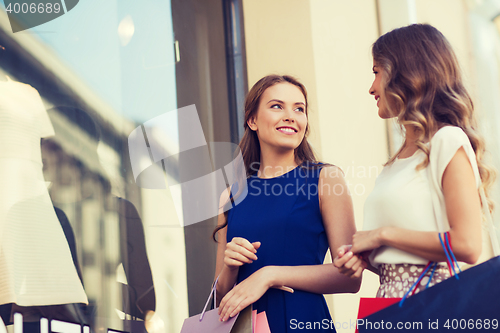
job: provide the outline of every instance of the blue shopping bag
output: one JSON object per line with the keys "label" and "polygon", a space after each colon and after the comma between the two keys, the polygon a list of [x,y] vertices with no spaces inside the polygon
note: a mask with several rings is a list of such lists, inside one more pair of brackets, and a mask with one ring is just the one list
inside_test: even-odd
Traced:
{"label": "blue shopping bag", "polygon": [[425,290],[405,300],[402,306],[397,303],[358,321],[359,332],[377,332],[395,330],[407,332],[491,332],[499,331],[500,327],[500,255],[472,268],[458,274],[458,279],[452,277]]}

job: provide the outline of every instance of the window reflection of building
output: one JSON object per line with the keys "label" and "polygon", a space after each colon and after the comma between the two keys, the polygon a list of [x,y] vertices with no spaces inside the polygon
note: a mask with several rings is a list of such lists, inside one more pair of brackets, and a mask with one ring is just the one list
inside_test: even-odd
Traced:
{"label": "window reflection of building", "polygon": [[[145,320],[149,311],[155,311],[155,294],[149,262],[147,258],[143,224],[136,208],[130,201],[114,196],[114,184],[117,179],[110,178],[102,167],[97,152],[99,137],[99,131],[89,116],[81,110],[69,107],[58,107],[51,110],[52,117],[60,120],[63,126],[56,126],[56,133],[61,130],[66,136],[55,136],[61,145],[67,145],[80,131],[82,136],[75,141],[78,145],[66,150],[75,153],[74,158],[67,158],[56,142],[46,146],[48,155],[54,157],[46,169],[52,173],[53,181],[51,191],[60,204],[69,208],[79,206],[82,212],[80,221],[83,265],[88,294],[91,300],[89,313],[91,317],[96,313],[109,319],[117,316],[109,309],[115,309],[121,312],[125,322],[124,329],[131,331],[130,326],[139,319]],[[77,181],[67,182],[62,179],[74,176],[80,177]],[[75,125],[79,125],[70,132],[66,131]],[[75,187],[74,183],[82,183],[80,188]],[[108,310],[104,313],[100,313],[99,308]],[[114,327],[121,327],[117,321]],[[107,169],[112,172],[112,168]],[[107,325],[111,324],[108,320]]]}
{"label": "window reflection of building", "polygon": [[[112,172],[109,176],[101,164],[98,154],[98,144],[101,136],[98,128],[86,113],[73,107],[58,107],[50,110],[56,133],[54,139],[45,144],[47,159],[46,172],[50,174],[51,183],[51,193],[54,201],[75,219],[74,223],[78,231],[84,281],[89,301],[88,314],[92,323],[98,327],[114,327],[122,330],[122,322],[114,309],[120,310],[125,314],[138,315],[130,310],[130,297],[125,287],[118,283],[118,276],[123,284],[128,281],[123,266],[128,268],[127,251],[122,249],[127,247],[126,228],[121,227],[126,224],[120,214],[122,205],[113,194],[123,190],[112,185],[125,183],[115,177],[119,175],[110,168],[106,168]],[[115,138],[115,142],[120,142],[120,138]],[[122,313],[122,319],[127,318]],[[125,234],[125,239],[120,236]]]}
{"label": "window reflection of building", "polygon": [[[135,202],[135,207],[141,208],[140,195],[127,179],[127,168],[123,166],[126,156],[126,132],[125,119],[121,120],[118,124],[104,120],[95,110],[91,110],[103,133],[101,143],[105,155],[100,158],[98,152],[97,132],[77,119],[72,119],[58,108],[48,111],[57,136],[44,140],[43,148],[45,179],[51,183],[50,192],[54,204],[66,214],[76,236],[77,256],[80,260],[85,290],[89,298],[88,317],[92,327],[124,329],[123,319],[130,320],[138,316],[137,311],[126,310],[122,289],[117,280],[117,272],[123,259],[120,253],[121,238],[120,231],[119,201],[113,195],[125,196]],[[73,91],[56,76],[48,75],[47,69],[34,59],[28,51],[22,48],[2,30],[1,39],[6,50],[0,64],[2,71],[37,88],[48,107],[52,105],[70,105],[89,108],[87,97]],[[100,159],[107,163],[104,169]],[[116,310],[125,310],[120,314]]]}
{"label": "window reflection of building", "polygon": [[[176,76],[177,98],[179,107],[195,104],[200,118],[207,142],[230,142],[239,138],[230,131],[235,128],[230,123],[235,112],[230,107],[230,98],[228,82],[228,74],[235,70],[226,66],[226,49],[225,44],[226,34],[224,22],[230,18],[224,18],[224,8],[234,1],[210,0],[172,0],[172,14],[175,37],[180,47],[180,61],[176,66]],[[210,240],[211,234],[216,225],[216,217],[202,222],[185,227],[186,258],[188,285],[189,314],[199,313],[206,301],[206,291],[210,289],[213,278],[215,266],[216,244]],[[188,140],[190,133],[188,124],[180,124],[179,141]],[[191,208],[188,197],[183,197],[184,209],[188,215]],[[181,156],[180,165],[194,164]],[[238,36],[234,34],[233,39],[238,40]],[[243,77],[238,81],[243,81]]]}
{"label": "window reflection of building", "polygon": [[[9,52],[0,57],[0,71],[7,73],[14,79],[30,84],[40,92],[56,132],[56,136],[43,142],[45,178],[50,183],[50,194],[55,205],[64,212],[74,232],[77,258],[81,267],[84,286],[90,302],[88,313],[91,325],[95,329],[127,329],[125,322],[142,316],[130,308],[130,293],[123,294],[122,285],[131,283],[130,268],[120,263],[128,255],[121,244],[126,237],[120,221],[119,206],[115,197],[121,197],[134,206],[143,226],[146,251],[151,267],[156,297],[154,325],[158,332],[179,332],[184,317],[200,310],[212,281],[215,262],[215,245],[210,237],[216,221],[211,219],[184,229],[180,228],[169,190],[151,190],[138,187],[131,174],[126,137],[138,124],[177,107],[196,104],[207,141],[238,141],[238,120],[233,109],[240,108],[246,84],[241,26],[241,1],[203,0],[155,2],[109,1],[100,14],[80,11],[77,19],[66,20],[67,15],[22,34],[11,34],[9,23],[0,18],[0,42]],[[63,107],[83,109],[100,128],[98,143],[88,127],[64,113]],[[143,310],[145,297],[139,299],[137,311]],[[189,198],[183,198],[184,209],[189,209]],[[174,37],[178,48],[177,57],[174,56]],[[239,45],[233,49],[227,45],[236,41]],[[79,5],[73,12],[85,9]],[[134,215],[135,209],[127,210]]]}
{"label": "window reflection of building", "polygon": [[[38,91],[29,85],[12,80],[7,76],[5,81],[1,82],[0,101],[0,204],[0,301],[2,316],[5,321],[10,322],[14,312],[22,313],[25,321],[37,323],[41,316],[52,313],[56,319],[75,321],[80,321],[77,317],[63,311],[75,303],[87,304],[87,299],[70,251],[70,233],[63,232],[63,221],[60,222],[48,193],[43,175],[40,143],[41,139],[52,136],[54,131]],[[61,304],[68,304],[66,308]]]}

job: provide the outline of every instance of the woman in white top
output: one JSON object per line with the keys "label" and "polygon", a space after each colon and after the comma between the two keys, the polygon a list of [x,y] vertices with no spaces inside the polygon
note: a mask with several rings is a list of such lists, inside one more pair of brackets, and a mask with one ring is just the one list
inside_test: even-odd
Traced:
{"label": "woman in white top", "polygon": [[[485,149],[483,140],[477,131],[472,101],[464,87],[456,57],[448,41],[438,30],[428,24],[416,24],[394,30],[380,37],[372,46],[374,81],[369,91],[377,101],[379,116],[383,119],[396,117],[405,134],[405,139],[401,148],[386,164],[365,204],[364,211],[364,231],[359,231],[353,236],[352,247],[348,245],[339,248],[335,264],[343,274],[358,278],[366,267],[380,275],[381,285],[376,297],[402,297],[419,276],[429,261],[446,262],[446,257],[437,234],[448,231],[456,260],[472,264],[477,261],[482,249],[481,206],[478,190],[482,185],[487,192],[495,176],[482,160]],[[450,276],[444,262],[433,273],[429,270],[416,290],[418,292]]]}

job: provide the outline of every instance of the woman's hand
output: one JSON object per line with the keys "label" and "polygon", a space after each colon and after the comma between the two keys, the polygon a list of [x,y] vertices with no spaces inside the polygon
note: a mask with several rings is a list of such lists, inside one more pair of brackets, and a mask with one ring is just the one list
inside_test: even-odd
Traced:
{"label": "woman's hand", "polygon": [[257,249],[260,247],[261,243],[259,242],[250,243],[248,240],[240,237],[234,237],[231,242],[226,245],[226,249],[224,255],[224,264],[231,270],[237,269],[244,264],[249,264],[258,259],[256,255]]}
{"label": "woman's hand", "polygon": [[344,245],[337,249],[337,256],[334,260],[334,266],[338,268],[341,273],[352,278],[357,278],[361,277],[362,272],[366,268],[368,264],[361,255],[354,255],[351,249],[351,245]]}
{"label": "woman's hand", "polygon": [[358,254],[366,251],[370,251],[384,245],[382,240],[383,238],[382,236],[385,228],[379,228],[374,230],[364,231],[360,231],[356,232],[353,236],[351,252],[355,254]]}
{"label": "woman's hand", "polygon": [[234,316],[251,304],[252,304],[262,297],[262,296],[268,289],[272,287],[270,272],[271,267],[263,267],[255,272],[236,286],[230,291],[225,296],[220,303],[218,312],[220,316],[220,321],[225,321]]}

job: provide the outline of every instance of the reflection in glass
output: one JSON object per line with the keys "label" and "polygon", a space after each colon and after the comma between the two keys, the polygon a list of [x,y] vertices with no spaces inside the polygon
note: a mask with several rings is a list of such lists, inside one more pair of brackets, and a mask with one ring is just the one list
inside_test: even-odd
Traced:
{"label": "reflection in glass", "polygon": [[[0,240],[0,304],[4,321],[11,322],[12,317],[8,316],[9,304],[14,304],[11,311],[24,312],[25,321],[38,322],[42,314],[50,310],[43,306],[77,303],[88,303],[87,298],[72,258],[69,246],[48,192],[42,170],[40,139],[54,135],[54,131],[39,94],[34,88],[6,77],[6,81],[0,82]],[[59,318],[63,320],[76,320],[80,318],[58,311]]]}
{"label": "reflection in glass", "polygon": [[[89,304],[80,308],[92,332],[104,332],[108,329],[157,332],[179,332],[184,318],[204,304],[205,292],[212,282],[215,247],[210,238],[216,219],[211,219],[185,227],[180,227],[184,215],[188,218],[193,205],[187,193],[173,193],[171,185],[191,174],[191,170],[175,170],[179,157],[185,162],[195,154],[181,154],[159,162],[164,188],[142,188],[135,182],[126,139],[135,128],[169,111],[195,104],[206,142],[230,142],[229,123],[231,116],[228,100],[223,0],[140,0],[85,0],[59,18],[18,34],[12,34],[5,12],[0,9],[0,42],[8,52],[0,55],[0,74],[7,73],[13,80],[26,83],[38,90],[57,135],[43,140],[44,181],[50,182],[50,198],[56,209],[60,229],[73,231],[74,242],[61,231],[60,238],[70,245],[73,256],[68,254],[67,263],[81,268],[81,276]],[[190,141],[190,126],[182,126],[174,118],[167,128],[171,142],[161,141],[162,146],[181,145]],[[177,214],[173,196],[181,199],[181,218]],[[82,116],[74,109],[83,110],[91,121]],[[79,280],[76,267],[74,280]],[[143,276],[135,275],[143,271],[148,272]]]}
{"label": "reflection in glass", "polygon": [[[71,182],[70,189],[64,190],[64,181],[56,181],[51,188],[60,204],[70,208],[76,206],[84,207],[81,223],[81,236],[84,281],[89,298],[89,319],[93,326],[125,330],[131,332],[142,332],[154,314],[156,305],[155,290],[150,266],[146,251],[146,244],[143,224],[136,207],[128,200],[114,196],[113,183],[100,163],[98,148],[102,131],[91,117],[84,111],[74,107],[61,106],[50,110],[52,118],[57,119],[56,136],[57,140],[47,147],[47,155],[59,155],[56,162],[51,165],[60,172],[68,169],[67,177],[80,173],[81,193],[61,197],[58,193],[74,192],[76,184]],[[71,136],[80,136],[75,143],[73,152],[80,162],[75,164],[60,148],[56,142],[66,141],[70,138],[59,138],[58,129],[75,126],[79,125],[71,132]],[[62,131],[63,136],[69,133]],[[100,178],[96,184],[96,177]]]}

